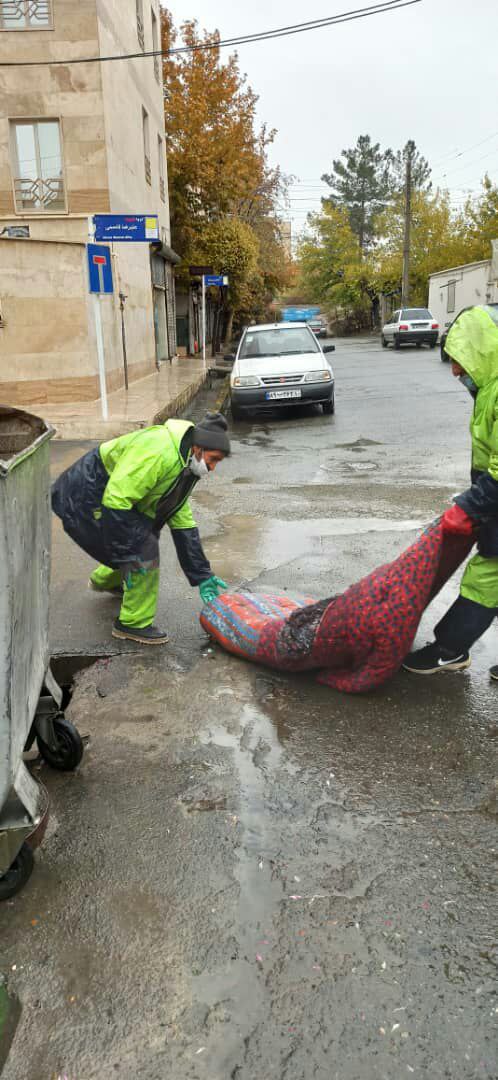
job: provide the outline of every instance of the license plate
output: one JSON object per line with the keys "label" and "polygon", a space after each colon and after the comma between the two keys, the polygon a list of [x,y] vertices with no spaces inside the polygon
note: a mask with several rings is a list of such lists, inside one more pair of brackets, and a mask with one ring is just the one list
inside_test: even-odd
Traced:
{"label": "license plate", "polygon": [[301,389],[288,389],[286,390],[275,390],[267,391],[265,395],[267,400],[288,399],[292,399],[301,398]]}

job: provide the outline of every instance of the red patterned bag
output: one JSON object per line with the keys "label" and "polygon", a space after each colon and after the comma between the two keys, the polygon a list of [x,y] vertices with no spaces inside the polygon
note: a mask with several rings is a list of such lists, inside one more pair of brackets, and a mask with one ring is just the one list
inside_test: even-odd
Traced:
{"label": "red patterned bag", "polygon": [[223,593],[202,611],[200,621],[206,632],[231,652],[278,669],[293,671],[319,669],[318,681],[339,690],[352,693],[366,691],[382,684],[397,671],[412,644],[424,609],[467,556],[474,542],[473,537],[446,533],[439,518],[427,528],[410,547],[393,561],[380,567],[338,596],[314,603],[308,599],[293,601],[283,594]]}

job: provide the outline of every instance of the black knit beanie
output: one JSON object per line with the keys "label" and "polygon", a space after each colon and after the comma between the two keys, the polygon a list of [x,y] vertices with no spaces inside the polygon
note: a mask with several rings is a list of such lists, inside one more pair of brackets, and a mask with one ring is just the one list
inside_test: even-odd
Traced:
{"label": "black knit beanie", "polygon": [[221,413],[212,413],[208,412],[202,421],[195,425],[193,432],[193,444],[205,449],[222,451],[226,455],[230,455],[230,444],[227,432],[228,426],[226,419]]}

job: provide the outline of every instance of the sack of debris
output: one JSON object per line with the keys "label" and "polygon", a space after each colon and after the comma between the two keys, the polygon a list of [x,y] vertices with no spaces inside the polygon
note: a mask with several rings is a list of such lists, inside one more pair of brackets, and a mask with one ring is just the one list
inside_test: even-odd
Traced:
{"label": "sack of debris", "polygon": [[246,591],[224,592],[202,610],[200,620],[204,630],[227,650],[237,655],[280,670],[299,671],[318,669],[317,681],[344,692],[355,693],[367,691],[381,685],[393,676],[410,650],[423,612],[433,598],[470,552],[475,538],[446,532],[440,518],[434,522],[395,560],[377,569],[339,595],[315,602],[309,598],[293,599],[282,593],[255,594]]}

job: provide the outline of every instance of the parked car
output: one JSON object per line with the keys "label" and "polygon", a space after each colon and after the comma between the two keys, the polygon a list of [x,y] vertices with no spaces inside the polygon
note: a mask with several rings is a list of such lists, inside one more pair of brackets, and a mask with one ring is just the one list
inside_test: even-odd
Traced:
{"label": "parked car", "polygon": [[383,348],[392,343],[395,349],[399,349],[402,344],[415,344],[418,348],[423,344],[427,344],[432,348],[437,344],[439,325],[435,320],[428,309],[420,308],[405,308],[395,311],[390,320],[382,329],[381,340]]}
{"label": "parked car", "polygon": [[244,332],[236,355],[230,379],[230,394],[232,415],[234,419],[240,418],[246,410],[313,403],[321,404],[324,413],[330,415],[334,413],[335,406],[334,377],[332,369],[324,354],[334,351],[334,345],[328,345],[322,349],[309,325],[304,323],[266,324],[248,327]]}
{"label": "parked car", "polygon": [[[457,318],[465,311],[470,309],[470,306],[466,306],[458,313],[442,335],[440,339],[440,353],[442,362],[449,362],[450,359],[445,350],[445,345],[448,333]],[[485,306],[498,309],[498,303],[492,303]]]}
{"label": "parked car", "polygon": [[315,318],[310,320],[309,320],[308,324],[312,330],[315,335],[320,338],[327,336],[327,328],[326,324],[324,320],[320,318]]}

